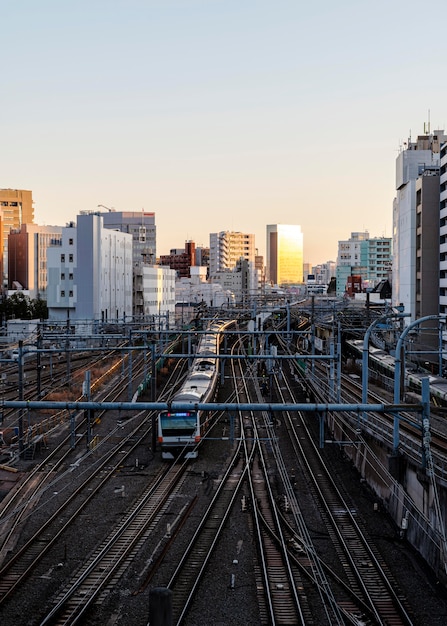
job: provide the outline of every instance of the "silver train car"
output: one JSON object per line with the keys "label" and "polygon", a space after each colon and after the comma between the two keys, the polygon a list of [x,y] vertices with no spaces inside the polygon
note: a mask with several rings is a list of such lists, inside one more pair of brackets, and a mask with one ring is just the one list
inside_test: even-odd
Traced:
{"label": "silver train car", "polygon": [[191,408],[181,410],[161,411],[158,416],[158,443],[161,449],[161,455],[163,459],[172,460],[179,458],[198,458],[197,446],[208,428],[209,416],[206,412],[194,408],[197,403],[208,403],[214,400],[217,389],[220,365],[219,352],[224,332],[235,325],[235,321],[212,321],[200,338],[192,365],[186,378],[180,389],[176,392],[172,399],[172,403],[190,404]]}
{"label": "silver train car", "polygon": [[[425,371],[416,371],[410,368],[406,368],[405,375],[405,387],[408,391],[420,396],[422,388],[421,378],[429,377],[430,394],[431,400],[439,406],[443,407],[447,406],[447,378],[433,375]],[[391,390],[393,386],[395,367],[395,360],[393,356],[383,350],[370,346],[368,364],[370,369],[375,371],[381,375],[383,384],[388,379]],[[358,358],[363,356],[363,340],[348,340],[347,343]]]}

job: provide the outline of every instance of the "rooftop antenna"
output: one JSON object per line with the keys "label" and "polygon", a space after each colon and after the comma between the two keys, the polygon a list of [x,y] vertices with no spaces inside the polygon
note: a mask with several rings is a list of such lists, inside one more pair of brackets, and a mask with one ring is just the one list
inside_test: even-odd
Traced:
{"label": "rooftop antenna", "polygon": [[424,123],[424,134],[430,134],[430,110],[428,110],[428,119],[427,126],[426,125],[425,121]]}

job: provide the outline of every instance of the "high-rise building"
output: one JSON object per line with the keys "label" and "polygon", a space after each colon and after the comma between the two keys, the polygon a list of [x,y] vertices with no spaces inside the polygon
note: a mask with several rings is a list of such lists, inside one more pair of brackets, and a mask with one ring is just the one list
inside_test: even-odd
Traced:
{"label": "high-rise building", "polygon": [[271,283],[277,285],[290,285],[303,283],[303,236],[300,225],[292,225],[276,224],[274,225],[267,225],[267,240],[266,245],[267,267],[267,274]]}
{"label": "high-rise building", "polygon": [[222,231],[218,233],[210,233],[210,244],[209,271],[210,275],[214,275],[219,272],[230,271],[234,270],[241,259],[251,262],[254,266],[256,253],[255,246],[255,238],[254,234],[247,234],[239,232],[227,231]]}
{"label": "high-rise building", "polygon": [[439,308],[439,246],[440,152],[441,146],[447,139],[443,130],[436,130],[431,134],[420,135],[415,142],[408,140],[396,159],[396,196],[393,203],[393,305],[403,304],[409,316],[404,321],[409,323],[425,315],[438,314]]}
{"label": "high-rise building", "polygon": [[0,290],[7,287],[8,261],[8,255],[7,251],[8,241],[8,236],[11,229],[20,229],[23,224],[32,224],[34,221],[34,212],[32,196],[32,192],[27,190],[7,189],[0,189],[0,275],[1,281]]}

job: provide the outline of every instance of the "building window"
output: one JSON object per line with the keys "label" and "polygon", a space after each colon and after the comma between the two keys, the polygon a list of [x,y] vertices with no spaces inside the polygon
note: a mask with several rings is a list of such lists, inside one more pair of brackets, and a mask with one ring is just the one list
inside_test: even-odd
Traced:
{"label": "building window", "polygon": [[73,280],[73,273],[69,273],[69,280]]}
{"label": "building window", "polygon": [[61,263],[65,263],[65,254],[61,254]]}
{"label": "building window", "polygon": [[73,297],[73,292],[71,289],[69,292],[69,297]]}
{"label": "building window", "polygon": [[63,298],[65,297],[65,290],[61,290],[60,294],[62,299]]}
{"label": "building window", "polygon": [[61,273],[61,280],[65,280],[65,273]]}
{"label": "building window", "polygon": [[73,245],[73,238],[70,238],[69,241],[69,245]]}
{"label": "building window", "polygon": [[70,254],[69,257],[69,262],[73,262],[74,257],[73,254]]}

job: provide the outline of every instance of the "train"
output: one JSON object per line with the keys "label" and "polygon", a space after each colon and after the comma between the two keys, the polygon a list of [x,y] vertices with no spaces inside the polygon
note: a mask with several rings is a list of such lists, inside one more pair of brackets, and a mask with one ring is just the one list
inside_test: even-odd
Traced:
{"label": "train", "polygon": [[[405,388],[408,393],[413,393],[420,397],[422,386],[421,379],[428,377],[429,381],[431,401],[440,406],[447,407],[447,379],[443,377],[433,375],[425,371],[417,371],[411,368],[405,368]],[[387,352],[379,348],[369,346],[369,356],[368,365],[369,369],[380,374],[383,385],[388,380],[390,385],[394,385],[395,362],[395,358]],[[357,358],[362,357],[363,353],[363,340],[348,340],[347,344]]]}
{"label": "train", "polygon": [[196,408],[197,403],[208,403],[214,400],[218,385],[220,365],[219,352],[224,333],[235,326],[236,322],[232,320],[214,320],[209,322],[205,331],[201,333],[193,361],[184,382],[172,398],[171,403],[191,404],[191,408],[179,410],[174,409],[161,411],[158,416],[157,427],[158,443],[161,449],[161,457],[166,460],[187,459],[198,458],[198,445],[207,429],[209,422],[209,414]]}

